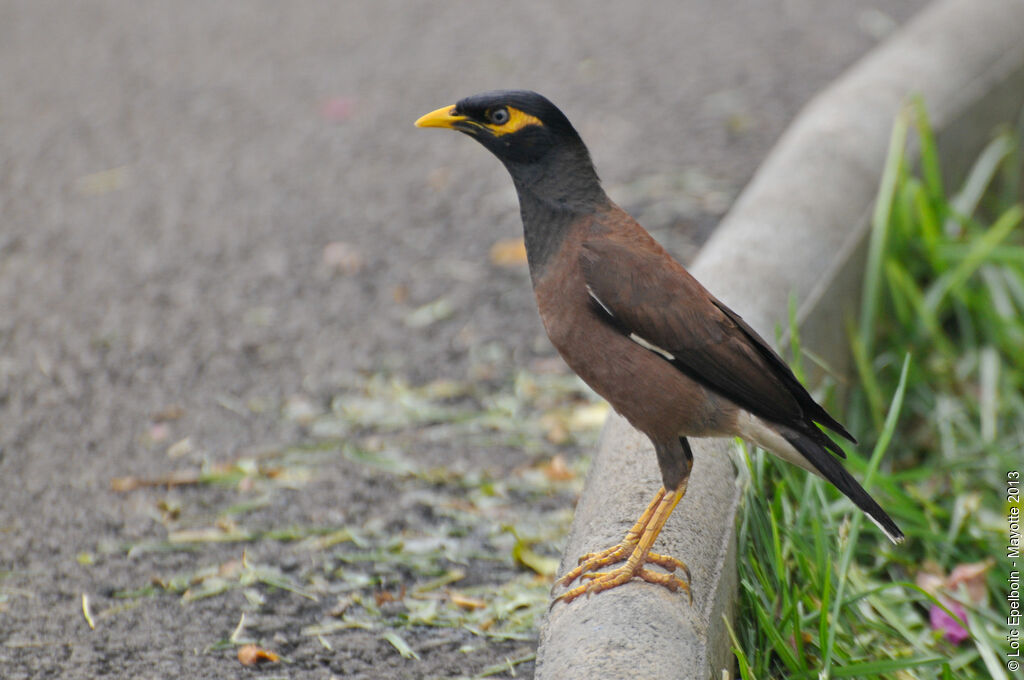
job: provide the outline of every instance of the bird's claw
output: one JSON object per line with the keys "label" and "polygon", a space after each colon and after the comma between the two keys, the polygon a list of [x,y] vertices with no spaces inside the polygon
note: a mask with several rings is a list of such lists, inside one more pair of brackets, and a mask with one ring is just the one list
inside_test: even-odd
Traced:
{"label": "bird's claw", "polygon": [[[693,598],[689,583],[691,577],[689,569],[680,561],[673,558],[666,558],[680,565],[685,576],[685,580],[671,572],[654,571],[641,566],[635,568],[627,564],[607,572],[589,571],[575,576],[570,580],[560,579],[559,583],[566,585],[576,578],[585,582],[556,597],[555,602],[569,602],[584,594],[590,595],[616,587],[636,578],[665,587],[674,592],[681,590],[686,592],[692,605]],[[660,559],[647,561],[664,567]],[[665,556],[652,555],[658,559]]]}
{"label": "bird's claw", "polygon": [[[586,581],[555,598],[555,602],[569,602],[581,595],[601,592],[625,583],[635,578],[666,587],[673,592],[682,589],[688,593],[692,605],[692,593],[689,586],[691,574],[687,565],[679,559],[670,556],[649,552],[645,555],[633,555],[634,546],[624,543],[597,553],[589,553],[580,558],[578,566],[556,581],[559,585],[568,586],[576,580]],[[601,568],[622,561],[632,556],[623,566],[607,571],[597,571]],[[644,564],[654,564],[663,568],[666,572],[653,571],[645,568]],[[674,574],[677,569],[685,575],[684,579]]]}

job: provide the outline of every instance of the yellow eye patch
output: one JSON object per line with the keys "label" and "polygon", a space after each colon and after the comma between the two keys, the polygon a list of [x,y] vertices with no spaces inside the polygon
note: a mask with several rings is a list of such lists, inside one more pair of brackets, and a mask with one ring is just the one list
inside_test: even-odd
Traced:
{"label": "yellow eye patch", "polygon": [[529,125],[544,126],[541,120],[516,108],[506,107],[510,119],[503,124],[485,123],[484,126],[490,130],[494,136],[502,136],[508,134],[514,133]]}

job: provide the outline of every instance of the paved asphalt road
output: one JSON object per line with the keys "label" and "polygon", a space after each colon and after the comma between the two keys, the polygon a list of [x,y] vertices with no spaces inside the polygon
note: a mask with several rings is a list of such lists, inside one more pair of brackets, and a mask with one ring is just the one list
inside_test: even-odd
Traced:
{"label": "paved asphalt road", "polygon": [[[81,617],[80,593],[103,593],[146,581],[133,562],[119,557],[87,570],[75,556],[147,533],[150,497],[110,491],[113,476],[162,474],[179,466],[159,449],[140,445],[156,414],[176,405],[184,415],[170,423],[174,439],[190,436],[196,460],[294,436],[275,416],[283,399],[298,392],[322,399],[364,371],[386,370],[415,380],[465,375],[472,344],[500,338],[515,356],[548,355],[524,273],[497,271],[487,263],[492,243],[520,235],[511,183],[498,163],[469,140],[411,125],[420,114],[486,88],[522,87],[542,91],[562,107],[587,140],[605,185],[684,258],[715,221],[804,102],[925,2],[918,0],[679,0],[638,3],[543,2],[257,1],[1,0],[0,26],[0,677],[227,677],[239,668],[230,655],[192,654],[191,649],[228,634],[234,622],[198,617],[166,596],[91,633]],[[452,318],[418,332],[401,323],[410,310],[444,295],[456,305]],[[385,498],[335,480],[339,511],[368,512]],[[324,261],[324,247],[339,240],[360,255],[362,267],[334,272]],[[270,404],[265,414],[236,417],[224,403]],[[325,677],[342,666],[325,661],[321,670],[283,669],[291,677]]]}

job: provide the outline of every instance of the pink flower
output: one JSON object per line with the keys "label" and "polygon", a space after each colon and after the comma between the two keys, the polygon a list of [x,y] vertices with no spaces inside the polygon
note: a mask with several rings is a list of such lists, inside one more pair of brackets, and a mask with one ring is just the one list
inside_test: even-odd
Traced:
{"label": "pink flower", "polygon": [[925,563],[917,574],[916,581],[918,586],[936,596],[957,618],[953,617],[937,604],[930,606],[930,624],[933,629],[942,631],[945,639],[956,646],[968,638],[970,634],[958,620],[966,622],[966,610],[961,602],[953,598],[954,593],[958,594],[964,602],[976,604],[984,604],[988,598],[985,581],[986,572],[993,566],[994,560],[989,559],[983,562],[957,565],[949,575],[944,575],[942,567],[933,563]]}
{"label": "pink flower", "polygon": [[320,112],[321,117],[327,121],[333,123],[341,123],[346,121],[354,115],[355,101],[353,98],[342,96],[336,96],[328,99],[321,105]]}
{"label": "pink flower", "polygon": [[[967,630],[954,618],[937,604],[933,604],[930,609],[930,623],[933,629],[943,631],[945,639],[955,645],[960,644],[970,636]],[[960,603],[948,598],[943,597],[941,601],[962,621],[966,621],[966,610]]]}

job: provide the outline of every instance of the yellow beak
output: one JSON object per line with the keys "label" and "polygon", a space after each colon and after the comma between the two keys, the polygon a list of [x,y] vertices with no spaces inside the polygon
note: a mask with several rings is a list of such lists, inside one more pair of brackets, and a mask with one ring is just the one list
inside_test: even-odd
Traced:
{"label": "yellow beak", "polygon": [[438,109],[427,114],[415,121],[415,126],[420,127],[429,127],[452,128],[455,123],[467,120],[468,117],[454,114],[455,106],[449,105]]}

